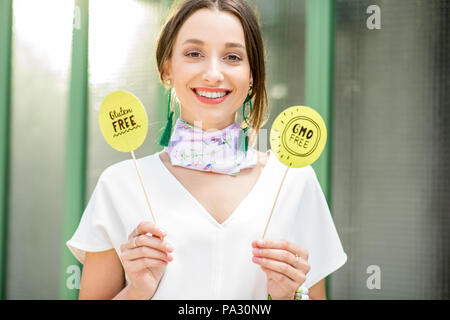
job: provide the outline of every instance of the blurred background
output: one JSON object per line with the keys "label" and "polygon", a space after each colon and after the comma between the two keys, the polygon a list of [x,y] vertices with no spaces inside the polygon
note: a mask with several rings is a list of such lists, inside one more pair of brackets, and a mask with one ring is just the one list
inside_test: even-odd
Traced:
{"label": "blurred background", "polygon": [[[268,148],[267,131],[280,111],[292,105],[308,105],[320,111],[327,124],[329,137],[325,152],[314,165],[348,258],[344,266],[327,278],[327,291],[329,299],[450,299],[450,51],[450,1],[440,0],[252,0],[260,16],[267,55],[267,81],[270,115],[258,142],[261,152]],[[146,141],[135,155],[142,157],[162,149],[157,142],[166,118],[167,98],[158,77],[155,61],[155,40],[173,1],[165,0],[0,0],[0,290],[0,299],[76,299],[78,294],[80,266],[64,244],[73,233],[100,174],[109,165],[131,157],[111,149],[103,139],[98,126],[98,111],[102,100],[111,91],[122,89],[134,93],[145,105],[149,120],[149,130]],[[368,10],[372,4],[379,9],[379,28],[371,29],[377,12]]]}

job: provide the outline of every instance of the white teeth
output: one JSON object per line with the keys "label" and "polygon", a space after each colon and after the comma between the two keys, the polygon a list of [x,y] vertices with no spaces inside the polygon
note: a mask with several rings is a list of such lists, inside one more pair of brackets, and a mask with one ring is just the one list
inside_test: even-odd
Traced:
{"label": "white teeth", "polygon": [[225,96],[228,93],[224,92],[211,92],[201,91],[195,90],[196,93],[201,96],[209,98],[217,98]]}

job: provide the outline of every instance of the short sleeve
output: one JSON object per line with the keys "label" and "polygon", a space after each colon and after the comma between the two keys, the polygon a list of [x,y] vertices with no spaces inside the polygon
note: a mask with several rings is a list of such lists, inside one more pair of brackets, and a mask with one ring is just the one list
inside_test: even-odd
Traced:
{"label": "short sleeve", "polygon": [[105,173],[102,173],[87,205],[77,228],[71,239],[66,242],[66,244],[74,256],[83,264],[85,259],[85,252],[96,252],[103,251],[114,248],[111,238],[111,233],[114,232],[114,208],[104,177]]}
{"label": "short sleeve", "polygon": [[309,256],[308,263],[311,268],[307,275],[305,286],[310,287],[341,267],[347,261],[347,256],[343,248],[332,217],[325,197],[313,168],[309,166],[310,171],[307,175],[307,180],[304,187],[302,196],[299,203],[299,211],[296,217],[295,229],[294,237],[300,246],[308,250]]}

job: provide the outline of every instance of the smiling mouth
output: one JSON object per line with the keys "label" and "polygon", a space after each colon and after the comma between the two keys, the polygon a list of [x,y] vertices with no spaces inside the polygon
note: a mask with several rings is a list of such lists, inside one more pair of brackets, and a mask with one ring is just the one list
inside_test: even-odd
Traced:
{"label": "smiling mouth", "polygon": [[211,91],[203,90],[198,90],[194,88],[191,88],[191,89],[197,97],[205,99],[216,100],[222,99],[228,96],[231,92],[230,90]]}
{"label": "smiling mouth", "polygon": [[[226,90],[227,91],[221,90],[210,91],[208,90],[200,90],[192,89],[193,92],[198,101],[201,103],[209,105],[217,105],[223,103],[228,97],[232,91]],[[225,91],[225,95],[223,95],[224,93]]]}

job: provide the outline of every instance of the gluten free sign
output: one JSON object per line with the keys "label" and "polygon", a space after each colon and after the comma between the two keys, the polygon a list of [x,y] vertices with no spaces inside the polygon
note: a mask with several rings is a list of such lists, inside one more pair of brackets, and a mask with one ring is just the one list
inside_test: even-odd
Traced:
{"label": "gluten free sign", "polygon": [[118,151],[123,152],[130,152],[136,169],[139,180],[145,196],[148,207],[153,219],[156,224],[155,216],[152,210],[148,195],[138,165],[134,152],[138,148],[142,145],[146,137],[148,128],[148,121],[144,106],[137,97],[130,93],[122,90],[112,92],[105,97],[101,105],[99,112],[99,123],[102,134],[109,145]]}
{"label": "gluten free sign", "polygon": [[130,152],[135,150],[140,147],[146,138],[147,130],[147,116],[144,107],[137,97],[128,92],[120,90],[112,92],[106,96],[101,105],[99,113],[99,123],[102,134],[109,145],[113,148],[121,152]]}

